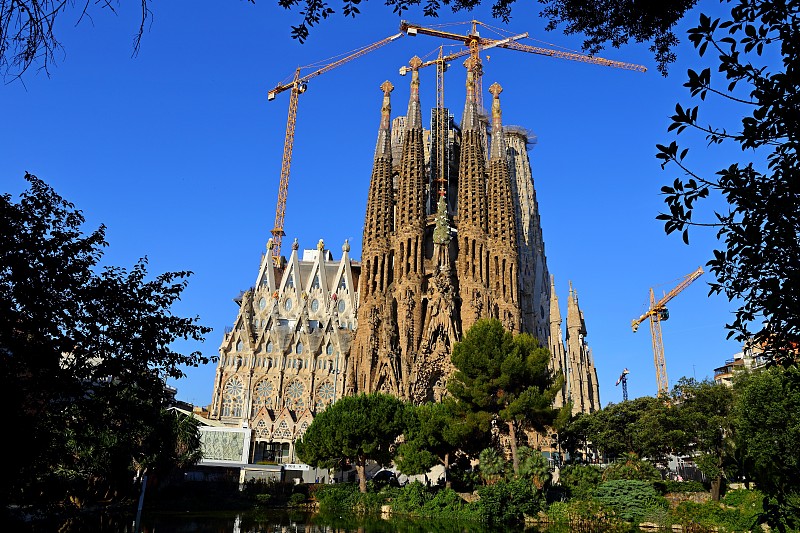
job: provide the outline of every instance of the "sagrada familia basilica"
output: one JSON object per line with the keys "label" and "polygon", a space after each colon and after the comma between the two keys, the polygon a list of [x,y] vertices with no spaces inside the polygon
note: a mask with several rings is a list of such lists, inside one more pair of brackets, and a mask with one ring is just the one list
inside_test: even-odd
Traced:
{"label": "sagrada familia basilica", "polygon": [[551,368],[566,377],[555,407],[571,402],[574,414],[600,409],[599,389],[592,355],[585,339],[587,330],[576,292],[570,284],[564,325],[552,275],[548,271],[536,196],[528,153],[528,134],[523,128],[502,126],[501,86],[493,83],[490,117],[484,115],[475,89],[476,65],[467,61],[467,94],[460,126],[445,109],[433,109],[431,130],[424,129],[419,94],[418,58],[413,58],[407,114],[391,119],[392,83],[384,82],[381,115],[364,223],[361,261],[349,257],[350,245],[345,241],[339,261],[320,239],[315,249],[302,251],[295,240],[289,257],[273,261],[272,242],[267,245],[254,286],[237,298],[238,316],[222,341],[209,418],[224,424],[252,429],[251,461],[292,462],[294,444],[318,413],[341,396],[380,390],[414,402],[437,401],[446,393],[446,382],[453,369],[449,356],[454,345],[479,318],[498,318],[508,331],[530,333],[552,352]]}

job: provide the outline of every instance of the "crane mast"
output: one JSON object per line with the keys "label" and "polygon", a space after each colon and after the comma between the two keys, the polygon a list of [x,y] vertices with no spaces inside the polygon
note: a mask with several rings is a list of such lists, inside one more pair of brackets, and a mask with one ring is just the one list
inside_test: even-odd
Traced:
{"label": "crane mast", "polygon": [[657,391],[659,395],[668,393],[669,389],[662,335],[661,322],[669,318],[669,313],[666,307],[667,303],[676,296],[704,273],[703,268],[699,268],[685,277],[680,283],[656,302],[653,288],[650,289],[650,300],[649,309],[637,319],[632,320],[632,329],[634,333],[638,330],[639,325],[649,318],[656,372],[657,386]]}
{"label": "crane mast", "polygon": [[280,84],[268,92],[268,101],[272,100],[279,94],[290,89],[290,98],[280,177],[278,197],[274,227],[271,231],[272,237],[272,253],[275,264],[280,263],[281,243],[284,234],[284,222],[288,192],[288,187],[296,124],[296,120],[299,96],[305,91],[309,80],[362,56],[401,37],[405,34],[401,32],[364,47],[345,57],[327,64],[301,77],[300,73],[303,67],[296,69],[292,81]]}

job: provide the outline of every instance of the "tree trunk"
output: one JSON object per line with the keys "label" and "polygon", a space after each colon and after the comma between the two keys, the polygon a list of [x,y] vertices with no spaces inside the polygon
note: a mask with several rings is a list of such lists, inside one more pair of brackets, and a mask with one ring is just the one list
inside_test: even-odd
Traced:
{"label": "tree trunk", "polygon": [[509,430],[510,443],[513,469],[515,476],[519,476],[519,460],[517,452],[517,441],[516,432],[515,421],[512,420],[507,423]]}
{"label": "tree trunk", "polygon": [[366,493],[367,491],[366,477],[365,468],[365,463],[360,460],[355,464],[355,468],[358,476],[359,484],[359,489],[361,493]]}
{"label": "tree trunk", "polygon": [[712,481],[711,486],[711,497],[713,501],[720,501],[720,495],[722,483],[722,475],[720,474],[715,477]]}
{"label": "tree trunk", "polygon": [[447,489],[451,489],[451,484],[452,486],[451,480],[449,474],[449,453],[446,453],[444,457],[444,467],[445,485]]}

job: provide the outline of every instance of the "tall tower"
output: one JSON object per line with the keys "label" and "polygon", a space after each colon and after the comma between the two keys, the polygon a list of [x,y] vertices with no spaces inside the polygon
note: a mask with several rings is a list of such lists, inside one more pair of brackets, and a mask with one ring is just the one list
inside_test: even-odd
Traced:
{"label": "tall tower", "polygon": [[[384,84],[384,102],[366,212],[358,317],[360,328],[355,336],[348,392],[384,391],[415,402],[441,399],[446,390],[446,382],[453,370],[450,358],[453,346],[478,319],[492,317],[499,319],[508,331],[530,333],[553,352],[552,371],[564,373],[566,383],[558,402],[563,405],[573,397],[572,384],[582,385],[577,409],[593,408],[596,378],[578,374],[595,370],[586,362],[591,356],[571,320],[567,319],[569,347],[564,346],[558,304],[547,268],[539,216],[527,153],[528,139],[524,129],[503,127],[499,84],[493,83],[490,132],[480,114],[475,81],[481,63],[472,57],[465,62],[467,93],[459,132],[445,138],[459,159],[445,185],[436,172],[430,179],[429,162],[437,147],[426,147],[426,142],[442,142],[441,136],[427,135],[422,126],[419,86],[419,57],[410,60],[412,76],[407,115],[389,120],[389,84]],[[386,210],[393,198],[394,212]]]}
{"label": "tall tower", "polygon": [[467,68],[466,99],[461,125],[462,133],[458,180],[457,201],[458,252],[457,267],[461,305],[462,328],[465,332],[479,319],[488,316],[489,294],[488,288],[487,213],[485,152],[483,146],[483,134],[475,92],[475,75],[480,66],[471,56],[465,63]]}
{"label": "tall tower", "polygon": [[[396,351],[394,315],[387,290],[393,281],[394,258],[393,253],[394,218],[391,131],[391,110],[390,95],[395,87],[387,80],[379,87],[383,93],[383,104],[381,110],[381,118],[369,190],[362,244],[362,274],[359,285],[359,293],[363,303],[360,311],[367,319],[356,334],[353,358],[354,364],[351,368],[348,383],[352,391],[356,389],[367,389],[369,384],[374,382],[378,373],[388,365],[392,370],[386,373],[390,381],[389,386],[397,391],[397,384],[393,377],[398,376],[397,362],[393,355]],[[358,382],[357,373],[362,381]]]}
{"label": "tall tower", "polygon": [[600,409],[600,402],[596,371],[593,361],[592,354],[585,340],[586,333],[587,333],[583,314],[579,307],[577,293],[570,282],[568,305],[566,342],[570,381],[570,398],[573,403],[573,413],[584,412],[592,412]]}
{"label": "tall tower", "polygon": [[502,115],[499,98],[502,88],[497,82],[488,89],[493,96],[492,105],[492,126],[487,203],[488,208],[487,217],[488,241],[491,245],[487,247],[489,255],[489,293],[491,301],[490,316],[501,321],[507,330],[517,334],[520,330],[519,285],[518,272],[519,263],[517,225],[516,214],[513,203],[505,138],[502,123]]}

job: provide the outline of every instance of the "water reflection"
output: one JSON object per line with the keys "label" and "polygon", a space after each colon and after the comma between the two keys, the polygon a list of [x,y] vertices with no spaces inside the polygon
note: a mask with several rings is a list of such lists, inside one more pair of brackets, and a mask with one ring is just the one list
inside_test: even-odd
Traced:
{"label": "water reflection", "polygon": [[531,528],[491,528],[473,523],[458,523],[454,521],[421,520],[417,521],[395,518],[390,520],[372,519],[358,519],[351,517],[292,512],[272,511],[257,513],[173,513],[143,514],[137,531],[135,516],[96,515],[43,523],[29,524],[12,530],[24,533],[48,533],[56,531],[60,533],[221,533],[487,533],[512,532],[538,533],[542,530]]}

